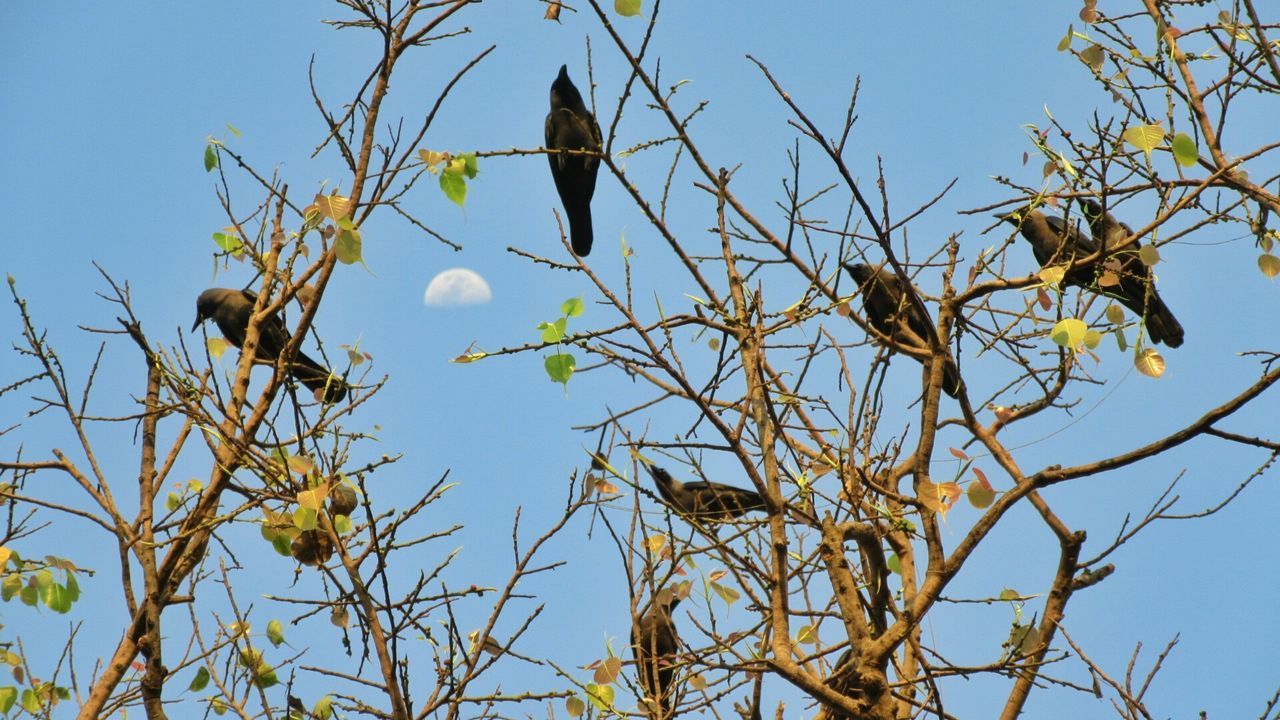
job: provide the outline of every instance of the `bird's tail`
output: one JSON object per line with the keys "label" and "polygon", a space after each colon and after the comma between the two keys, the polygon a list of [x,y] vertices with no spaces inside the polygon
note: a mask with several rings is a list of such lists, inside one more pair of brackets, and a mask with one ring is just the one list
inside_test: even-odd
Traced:
{"label": "bird's tail", "polygon": [[1162,343],[1171,348],[1177,348],[1183,344],[1184,336],[1183,328],[1171,311],[1159,296],[1153,291],[1147,301],[1145,325],[1152,342]]}
{"label": "bird's tail", "polygon": [[576,255],[583,257],[588,256],[592,248],[593,240],[593,231],[591,214],[589,205],[565,210],[569,222],[570,238],[573,249]]}
{"label": "bird's tail", "polygon": [[945,367],[942,386],[943,391],[952,398],[958,398],[960,391],[961,380],[957,369],[955,365],[948,361]]}
{"label": "bird's tail", "polygon": [[303,353],[299,352],[291,369],[291,374],[306,387],[314,393],[323,392],[322,398],[324,403],[329,404],[341,402],[346,397],[349,387],[345,381]]}

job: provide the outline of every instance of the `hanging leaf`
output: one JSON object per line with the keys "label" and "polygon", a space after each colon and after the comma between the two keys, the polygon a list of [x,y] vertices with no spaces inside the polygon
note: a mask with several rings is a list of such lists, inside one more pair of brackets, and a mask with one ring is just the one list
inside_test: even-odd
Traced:
{"label": "hanging leaf", "polygon": [[620,15],[626,17],[638,16],[641,12],[641,0],[615,0],[614,4],[616,12]]}
{"label": "hanging leaf", "polygon": [[317,194],[314,199],[314,205],[321,215],[337,221],[348,216],[351,208],[351,203],[348,197],[339,195],[335,192],[329,195]]}
{"label": "hanging leaf", "polygon": [[354,227],[341,229],[338,237],[336,247],[337,259],[344,264],[353,264],[362,261],[362,238],[358,230]]}
{"label": "hanging leaf", "polygon": [[1124,131],[1122,135],[1124,141],[1144,152],[1148,157],[1153,150],[1160,146],[1163,141],[1165,133],[1162,127],[1156,123],[1132,127]]}
{"label": "hanging leaf", "polygon": [[1185,167],[1193,167],[1198,163],[1199,157],[1198,149],[1194,140],[1187,133],[1177,133],[1174,137],[1171,144],[1171,148],[1176,161],[1181,165]]}
{"label": "hanging leaf", "polygon": [[1267,278],[1274,279],[1280,272],[1280,258],[1270,253],[1264,253],[1259,256],[1257,263],[1260,270]]}
{"label": "hanging leaf", "polygon": [[1106,309],[1105,314],[1108,321],[1113,324],[1118,325],[1122,324],[1124,322],[1125,318],[1123,309],[1118,304],[1110,304]]}
{"label": "hanging leaf", "polygon": [[990,506],[994,500],[996,493],[984,475],[978,468],[974,468],[975,479],[970,482],[966,494],[968,500],[973,507],[977,509],[984,509]]}
{"label": "hanging leaf", "polygon": [[581,297],[574,297],[563,302],[560,308],[561,312],[567,317],[577,317],[583,314],[584,310],[584,304]]}
{"label": "hanging leaf", "polygon": [[273,619],[268,623],[266,636],[273,646],[277,647],[286,641],[282,623],[278,620]]}
{"label": "hanging leaf", "polygon": [[1148,267],[1156,265],[1161,259],[1157,248],[1153,244],[1148,244],[1142,246],[1139,250],[1139,258],[1142,263]]}
{"label": "hanging leaf", "polygon": [[614,688],[610,685],[593,684],[587,684],[586,691],[588,699],[595,707],[603,712],[608,712],[613,705],[615,694]]}
{"label": "hanging leaf", "polygon": [[560,353],[546,357],[544,364],[545,370],[551,380],[566,385],[575,370],[576,362],[573,356],[565,353]]}
{"label": "hanging leaf", "polygon": [[1081,52],[1080,57],[1088,66],[1095,70],[1101,70],[1105,60],[1105,53],[1102,47],[1095,43]]}
{"label": "hanging leaf", "polygon": [[571,718],[577,718],[582,716],[585,711],[585,702],[576,696],[572,696],[566,699],[566,711]]}
{"label": "hanging leaf", "polygon": [[218,155],[213,144],[209,143],[205,147],[203,160],[204,164],[204,169],[208,172],[218,167]]}
{"label": "hanging leaf", "polygon": [[1135,367],[1142,374],[1154,378],[1159,378],[1164,374],[1166,367],[1163,357],[1154,349],[1148,348],[1140,352],[1135,358]]}
{"label": "hanging leaf", "polygon": [[1057,285],[1064,279],[1067,267],[1063,265],[1055,265],[1043,268],[1036,274],[1046,285],[1053,286]]}
{"label": "hanging leaf", "polygon": [[208,668],[202,665],[197,671],[195,676],[188,686],[188,690],[195,692],[199,692],[207,686],[210,679]]}
{"label": "hanging leaf", "polygon": [[1050,336],[1053,342],[1068,349],[1077,350],[1084,342],[1088,327],[1083,321],[1075,318],[1067,318],[1058,322],[1051,331]]}

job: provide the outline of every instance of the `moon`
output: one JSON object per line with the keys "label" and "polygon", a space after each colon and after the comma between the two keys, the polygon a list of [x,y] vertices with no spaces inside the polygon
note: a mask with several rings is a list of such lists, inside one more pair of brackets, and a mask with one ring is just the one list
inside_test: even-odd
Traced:
{"label": "moon", "polygon": [[488,302],[492,296],[490,288],[484,278],[474,271],[464,268],[452,268],[441,272],[431,279],[424,293],[424,304],[428,306],[445,306],[482,304]]}

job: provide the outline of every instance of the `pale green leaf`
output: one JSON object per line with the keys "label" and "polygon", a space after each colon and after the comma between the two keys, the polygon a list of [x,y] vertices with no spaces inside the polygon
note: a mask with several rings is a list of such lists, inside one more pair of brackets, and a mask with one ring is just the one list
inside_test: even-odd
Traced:
{"label": "pale green leaf", "polygon": [[1197,164],[1199,157],[1198,149],[1194,140],[1187,133],[1177,133],[1172,140],[1171,146],[1174,157],[1179,164],[1186,167],[1192,167]]}
{"label": "pale green leaf", "polygon": [[1058,322],[1051,331],[1050,336],[1053,342],[1063,347],[1074,350],[1079,348],[1083,344],[1088,327],[1083,321],[1075,318],[1067,318]]}

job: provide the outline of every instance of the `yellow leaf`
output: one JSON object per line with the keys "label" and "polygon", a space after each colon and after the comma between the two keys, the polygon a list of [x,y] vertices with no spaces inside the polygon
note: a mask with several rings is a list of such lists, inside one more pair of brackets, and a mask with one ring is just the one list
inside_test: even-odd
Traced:
{"label": "yellow leaf", "polygon": [[302,475],[308,474],[314,467],[313,462],[307,457],[290,455],[287,459],[287,465],[292,472]]}
{"label": "yellow leaf", "polygon": [[1043,268],[1039,271],[1038,276],[1046,285],[1054,286],[1060,283],[1065,276],[1066,267],[1061,265],[1055,265]]}
{"label": "yellow leaf", "polygon": [[209,354],[216,360],[220,360],[222,355],[226,350],[229,344],[225,339],[221,338],[212,337],[207,339],[206,343]]}
{"label": "yellow leaf", "polygon": [[0,569],[2,569],[8,562],[12,555],[12,551],[8,548],[0,545]]}
{"label": "yellow leaf", "polygon": [[347,216],[351,208],[350,198],[338,195],[335,192],[327,196],[318,194],[315,197],[314,203],[320,214],[336,221]]}
{"label": "yellow leaf", "polygon": [[667,539],[665,535],[652,535],[647,538],[645,542],[647,548],[650,553],[655,555],[659,555],[666,545]]}
{"label": "yellow leaf", "polygon": [[1273,279],[1280,274],[1280,257],[1268,253],[1264,253],[1258,257],[1258,266],[1262,273],[1269,279]]}
{"label": "yellow leaf", "polygon": [[1073,318],[1067,318],[1058,322],[1051,331],[1050,335],[1053,342],[1063,347],[1076,351],[1084,342],[1088,327],[1083,321]]}
{"label": "yellow leaf", "polygon": [[1163,357],[1154,349],[1149,348],[1145,349],[1135,357],[1135,367],[1142,374],[1154,378],[1159,378],[1164,374],[1166,367]]}
{"label": "yellow leaf", "polygon": [[1111,304],[1106,308],[1106,317],[1109,322],[1118,325],[1123,323],[1125,318],[1123,310],[1119,305]]}
{"label": "yellow leaf", "polygon": [[1124,131],[1122,135],[1124,141],[1141,150],[1149,156],[1152,150],[1160,146],[1164,140],[1165,132],[1159,124],[1150,124],[1132,127]]}
{"label": "yellow leaf", "polygon": [[319,510],[322,506],[327,495],[328,487],[320,488],[298,492],[296,498],[298,503],[301,507],[312,510]]}

